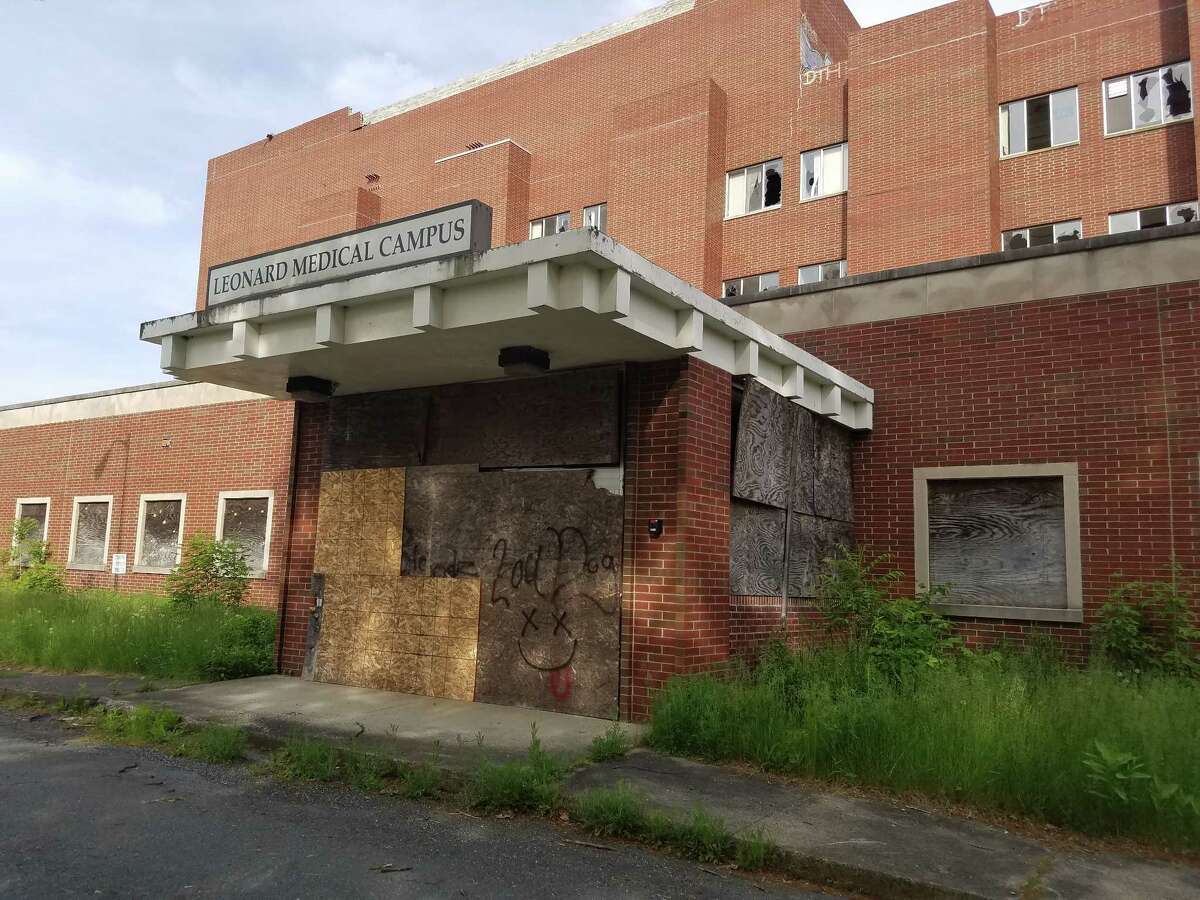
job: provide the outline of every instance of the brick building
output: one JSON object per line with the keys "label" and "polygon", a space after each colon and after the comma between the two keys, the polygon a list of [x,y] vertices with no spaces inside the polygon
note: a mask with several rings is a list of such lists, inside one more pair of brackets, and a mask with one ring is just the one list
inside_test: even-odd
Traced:
{"label": "brick building", "polygon": [[143,324],[141,338],[161,344],[164,371],[188,383],[0,410],[0,501],[45,524],[76,582],[153,588],[185,535],[202,531],[237,536],[263,561],[252,598],[281,612],[280,669],[310,678],[603,715],[641,716],[666,677],[707,668],[783,632],[797,639],[817,627],[811,601],[819,559],[850,540],[894,554],[914,586],[949,583],[943,606],[969,638],[983,642],[1045,628],[1082,656],[1100,601],[1118,576],[1152,576],[1200,564],[1199,224],[1191,59],[1200,42],[1200,0],[1054,0],[997,18],[983,0],[964,0],[863,30],[839,0],[675,0],[635,18],[459,83],[365,114],[342,109],[210,161],[195,312]]}

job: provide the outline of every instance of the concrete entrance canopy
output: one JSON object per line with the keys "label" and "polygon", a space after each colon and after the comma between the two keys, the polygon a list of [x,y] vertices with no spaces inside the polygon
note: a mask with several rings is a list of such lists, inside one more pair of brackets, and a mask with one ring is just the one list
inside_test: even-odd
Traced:
{"label": "concrete entrance canopy", "polygon": [[497,360],[501,347],[530,345],[548,352],[552,371],[618,362],[647,362],[691,355],[734,375],[751,376],[800,405],[858,431],[872,427],[873,390],[592,229],[582,229],[528,242],[282,292],[142,324],[141,339],[161,345],[163,370],[185,381],[214,383],[285,399],[288,377],[313,376],[335,383],[337,396],[492,379],[501,375]]}

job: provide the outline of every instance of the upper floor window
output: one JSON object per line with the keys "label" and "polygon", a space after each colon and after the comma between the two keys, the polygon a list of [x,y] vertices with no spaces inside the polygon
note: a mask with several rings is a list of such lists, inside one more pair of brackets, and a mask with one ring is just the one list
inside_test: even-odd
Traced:
{"label": "upper floor window", "polygon": [[779,207],[782,200],[782,159],[776,159],[771,161],[732,171],[727,174],[726,219]]}
{"label": "upper floor window", "polygon": [[585,228],[594,228],[602,232],[607,232],[608,216],[607,203],[603,203],[592,206],[586,207],[583,212],[583,224]]}
{"label": "upper floor window", "polygon": [[1104,117],[1105,135],[1112,135],[1162,124],[1192,118],[1192,74],[1189,60],[1179,63],[1106,80],[1103,85]]}
{"label": "upper floor window", "polygon": [[1109,233],[1114,234],[1145,229],[1190,223],[1200,219],[1200,208],[1195,200],[1188,202],[1157,206],[1111,214],[1109,218]]}
{"label": "upper floor window", "polygon": [[728,299],[755,294],[764,291],[778,288],[780,283],[779,273],[775,272],[724,281],[723,290],[723,298]]}
{"label": "upper floor window", "polygon": [[844,143],[803,153],[801,158],[802,176],[802,200],[810,200],[846,192],[848,181],[848,145]]}
{"label": "upper floor window", "polygon": [[530,239],[534,239],[557,234],[570,230],[571,222],[570,212],[566,212],[530,221]]}
{"label": "upper floor window", "polygon": [[1083,235],[1082,220],[1070,220],[1061,222],[1005,231],[1002,235],[1002,250],[1013,250],[1048,245],[1060,242],[1080,239]]}
{"label": "upper floor window", "polygon": [[1064,90],[1003,104],[1000,108],[1000,151],[1003,158],[1033,151],[1075,143],[1079,141],[1078,106],[1077,89],[1073,87]]}
{"label": "upper floor window", "polygon": [[845,277],[847,273],[847,264],[846,260],[828,262],[800,267],[798,271],[798,283],[802,286]]}

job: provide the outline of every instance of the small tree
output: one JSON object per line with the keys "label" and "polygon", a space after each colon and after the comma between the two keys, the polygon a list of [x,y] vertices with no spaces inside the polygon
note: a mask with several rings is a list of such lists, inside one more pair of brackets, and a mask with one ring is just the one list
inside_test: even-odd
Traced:
{"label": "small tree", "polygon": [[60,569],[51,563],[51,550],[48,542],[34,536],[40,530],[40,524],[32,518],[20,518],[12,526],[12,540],[3,550],[3,563],[10,574],[22,587],[39,592],[61,593],[66,589]]}
{"label": "small tree", "polygon": [[864,549],[852,550],[840,545],[834,556],[823,560],[824,568],[818,575],[818,604],[832,629],[844,630],[851,640],[859,640],[865,637],[880,607],[889,600],[897,584],[904,575],[901,571],[889,568],[893,558],[887,554],[874,554]]}
{"label": "small tree", "polygon": [[1163,581],[1134,581],[1118,584],[1110,593],[1092,633],[1096,648],[1106,660],[1120,670],[1134,674],[1154,671],[1178,675],[1200,675],[1200,659],[1196,647],[1200,634],[1189,588],[1178,566],[1173,566]]}
{"label": "small tree", "polygon": [[196,535],[189,540],[184,550],[182,562],[166,579],[166,590],[172,601],[181,604],[214,603],[238,606],[243,600],[248,587],[249,569],[243,549],[236,543],[228,541],[217,541],[203,535]]}

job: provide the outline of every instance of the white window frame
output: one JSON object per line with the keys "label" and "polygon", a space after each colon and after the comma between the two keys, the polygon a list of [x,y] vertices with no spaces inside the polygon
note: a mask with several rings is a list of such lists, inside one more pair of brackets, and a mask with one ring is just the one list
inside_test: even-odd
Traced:
{"label": "white window frame", "polygon": [[1062,242],[1057,230],[1062,226],[1067,226],[1079,223],[1079,240],[1083,239],[1085,235],[1082,219],[1077,218],[1049,223],[1041,223],[1037,225],[1005,230],[1001,233],[1000,242],[1000,248],[1002,252],[1006,252],[1005,241],[1006,236],[1022,232],[1026,235],[1026,248],[1016,248],[1019,249],[1029,249],[1029,231],[1034,228],[1049,227],[1054,229],[1052,245]]}
{"label": "white window frame", "polygon": [[[571,215],[570,210],[530,220],[530,227],[529,236],[531,240],[538,239],[563,233],[571,229]],[[553,220],[556,231],[548,234],[545,230],[545,223]],[[565,216],[566,222],[566,227],[560,230],[558,226]],[[541,232],[535,235],[535,228],[539,228]]]}
{"label": "white window frame", "polygon": [[805,269],[816,268],[820,275],[820,270],[827,266],[835,264],[839,266],[839,274],[836,278],[842,278],[847,277],[847,259],[840,259],[813,263],[798,267],[797,272],[797,284],[802,287],[820,284],[826,281],[833,280],[819,277],[814,281],[804,282],[802,273]]}
{"label": "white window frame", "polygon": [[929,482],[943,480],[1027,478],[1061,478],[1063,483],[1066,592],[1066,606],[1054,608],[1032,607],[986,606],[972,604],[934,603],[935,607],[945,615],[980,618],[994,618],[1033,621],[1053,621],[1078,623],[1083,621],[1083,603],[1079,485],[1078,463],[1051,464],[978,465],[914,469],[914,540],[916,580],[919,590],[928,590],[930,580]]}
{"label": "white window frame", "polygon": [[[725,219],[728,221],[775,210],[782,208],[784,192],[783,185],[784,169],[783,158],[779,157],[726,172],[726,186]],[[741,179],[739,189],[744,205],[746,198],[746,179],[751,171],[761,170],[763,182],[763,198],[764,204],[760,209],[754,210],[743,209],[739,212],[734,212],[731,200],[734,195],[731,186],[735,179]],[[778,203],[769,206],[765,204],[766,194],[766,173],[768,168],[776,168],[780,176],[780,198]]]}
{"label": "white window frame", "polygon": [[[82,571],[107,571],[112,537],[112,524],[114,501],[113,495],[93,495],[91,496],[75,496],[73,500],[70,535],[68,547],[68,557],[67,568]],[[81,564],[75,562],[78,518],[80,504],[107,503],[108,511],[106,526],[104,556],[102,564]]]}
{"label": "white window frame", "polygon": [[[1000,143],[1000,159],[1010,159],[1063,147],[1078,145],[1081,139],[1081,131],[1079,115],[1079,98],[1078,85],[1001,103],[998,110],[998,136]],[[1048,97],[1050,112],[1050,146],[1033,150],[1027,149],[1015,152],[1003,153],[1004,141],[1005,110],[1020,104],[1022,113],[1025,118],[1024,133],[1028,149],[1028,102]],[[1055,113],[1055,97],[1073,91],[1075,98],[1075,138],[1061,141],[1056,138]]]}
{"label": "white window frame", "polygon": [[[847,141],[813,149],[802,152],[800,167],[800,202],[805,203],[812,202],[849,193],[848,165],[849,161],[849,145]],[[826,153],[833,150],[840,150],[842,158],[842,188],[837,191],[827,192],[824,187],[824,157]],[[811,197],[805,196],[804,172],[804,158],[818,153],[820,161],[819,170],[821,174],[818,180],[819,193]]]}
{"label": "white window frame", "polygon": [[238,491],[221,491],[218,496],[217,519],[215,537],[218,542],[224,539],[224,526],[227,500],[236,499],[267,499],[267,516],[262,570],[251,568],[250,577],[257,579],[265,578],[270,569],[273,522],[275,506],[275,495],[273,490],[238,490]]}
{"label": "white window frame", "polygon": [[[1109,234],[1115,234],[1132,233],[1142,230],[1141,217],[1144,212],[1161,208],[1165,211],[1166,222],[1164,226],[1155,227],[1169,227],[1183,223],[1172,223],[1170,219],[1172,212],[1182,207],[1190,206],[1197,210],[1197,216],[1192,222],[1200,222],[1200,204],[1196,199],[1174,203],[1156,204],[1146,207],[1128,210],[1122,210],[1108,215]],[[1138,225],[1136,229],[1118,232],[1113,230],[1113,217],[1130,214],[1137,215]]]}
{"label": "white window frame", "polygon": [[[46,508],[46,515],[42,534],[37,540],[43,542],[48,540],[52,502],[50,497],[33,497],[31,498],[18,498],[15,503],[14,524],[20,521],[23,517],[21,513],[23,506],[44,504]],[[17,536],[14,530],[12,537],[11,546],[14,552],[17,548]],[[22,565],[14,553],[10,558],[10,565]]]}
{"label": "white window frame", "polygon": [[[779,278],[780,272],[766,272],[760,274],[725,280],[722,284],[722,300],[727,300],[756,295],[766,290],[776,290],[780,285]],[[726,287],[735,282],[739,283],[739,293],[730,298],[726,294]],[[775,276],[777,283],[774,287],[762,287],[762,278]],[[745,291],[745,282],[757,279],[757,286],[755,290],[749,292]]]}
{"label": "white window frame", "polygon": [[[165,493],[163,494],[144,494],[140,497],[137,529],[132,571],[137,573],[156,574],[169,574],[181,562],[186,519],[187,493]],[[177,547],[175,565],[168,567],[160,567],[141,564],[147,504],[151,502],[169,502],[180,501],[180,520],[177,535]]]}
{"label": "white window frame", "polygon": [[[603,233],[607,233],[607,228],[608,218],[607,209],[608,205],[606,201],[585,207],[583,211],[582,223],[584,227],[594,227]],[[603,223],[593,226],[587,226],[588,214],[595,211],[597,221]]]}
{"label": "white window frame", "polygon": [[[1191,59],[1185,59],[1153,68],[1102,79],[1100,84],[1103,131],[1106,138],[1159,128],[1182,122],[1193,121],[1195,116],[1195,74]],[[1133,120],[1132,108],[1134,87],[1133,81],[1136,77],[1155,73],[1159,75],[1160,101],[1163,117],[1162,121],[1140,126]],[[1166,119],[1166,95],[1163,89],[1162,74],[1165,70],[1185,65],[1188,67],[1192,82],[1192,109],[1187,115]],[[1126,84],[1126,95],[1130,102],[1132,127],[1110,132],[1107,116],[1108,85],[1123,79]]]}

